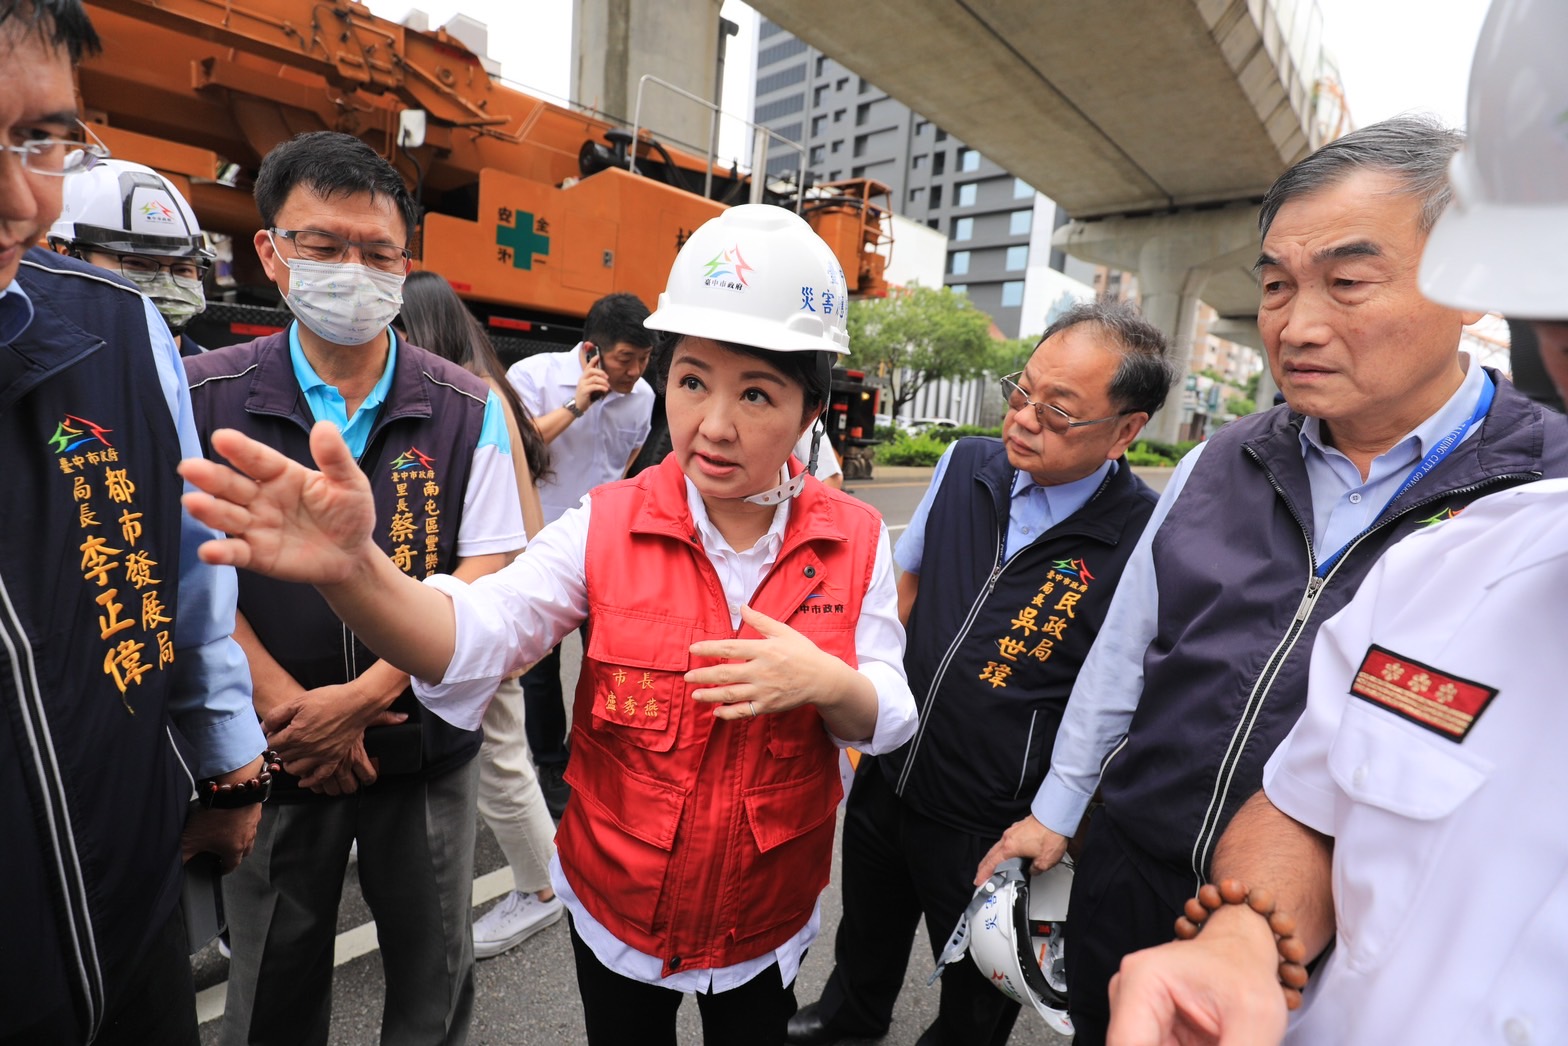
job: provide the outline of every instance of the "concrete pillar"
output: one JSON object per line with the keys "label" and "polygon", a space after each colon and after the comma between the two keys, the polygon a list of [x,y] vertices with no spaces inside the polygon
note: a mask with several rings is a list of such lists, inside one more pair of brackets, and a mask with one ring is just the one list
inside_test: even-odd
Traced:
{"label": "concrete pillar", "polygon": [[[636,108],[639,82],[644,74],[652,74],[706,100],[715,100],[715,78],[722,0],[574,0],[572,100],[631,125]],[[675,142],[699,154],[705,154],[710,144],[710,111],[705,107],[650,82],[642,94],[641,125],[663,139]]]}
{"label": "concrete pillar", "polygon": [[1249,272],[1259,249],[1255,206],[1246,204],[1208,210],[1159,215],[1071,222],[1057,231],[1052,242],[1077,258],[1136,272],[1142,294],[1141,308],[1147,318],[1166,334],[1179,381],[1165,408],[1152,419],[1146,430],[1148,437],[1174,443],[1183,422],[1181,389],[1189,368],[1197,302],[1217,276],[1234,285],[1238,269]]}
{"label": "concrete pillar", "polygon": [[1269,409],[1273,404],[1273,399],[1279,388],[1273,374],[1265,345],[1254,318],[1221,318],[1210,326],[1210,332],[1218,337],[1254,348],[1263,356],[1264,367],[1260,375],[1255,403],[1259,410]]}

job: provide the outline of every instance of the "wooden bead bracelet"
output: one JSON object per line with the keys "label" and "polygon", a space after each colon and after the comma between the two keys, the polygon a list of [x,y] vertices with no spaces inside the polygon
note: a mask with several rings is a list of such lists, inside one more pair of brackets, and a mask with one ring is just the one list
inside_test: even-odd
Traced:
{"label": "wooden bead bracelet", "polygon": [[276,752],[269,749],[262,754],[263,764],[257,776],[240,782],[220,783],[215,779],[204,779],[196,783],[196,797],[202,807],[212,809],[232,809],[265,802],[269,798],[273,775],[282,771],[281,759]]}
{"label": "wooden bead bracelet", "polygon": [[1246,906],[1264,918],[1275,938],[1280,961],[1278,975],[1288,1010],[1296,1010],[1302,1005],[1302,991],[1307,984],[1308,974],[1305,965],[1305,946],[1294,934],[1296,923],[1293,917],[1277,910],[1272,894],[1266,889],[1250,890],[1238,880],[1226,878],[1217,885],[1205,884],[1199,890],[1197,896],[1186,901],[1183,915],[1175,922],[1175,932],[1178,939],[1189,940],[1195,938],[1210,915],[1226,904]]}

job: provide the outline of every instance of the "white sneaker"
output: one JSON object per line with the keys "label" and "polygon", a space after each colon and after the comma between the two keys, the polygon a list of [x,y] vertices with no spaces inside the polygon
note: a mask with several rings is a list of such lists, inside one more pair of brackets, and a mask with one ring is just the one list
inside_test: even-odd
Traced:
{"label": "white sneaker", "polygon": [[564,904],[558,896],[542,902],[535,893],[520,893],[514,890],[486,914],[475,922],[473,927],[475,959],[483,959],[497,956],[519,944],[530,936],[558,921],[564,912]]}

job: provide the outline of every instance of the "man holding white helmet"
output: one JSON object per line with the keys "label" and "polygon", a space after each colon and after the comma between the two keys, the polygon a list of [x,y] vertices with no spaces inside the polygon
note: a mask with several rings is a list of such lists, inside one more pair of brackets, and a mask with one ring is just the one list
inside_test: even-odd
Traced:
{"label": "man holding white helmet", "polygon": [[[1553,1043],[1568,1040],[1568,1001],[1559,985],[1568,950],[1562,930],[1568,917],[1568,839],[1560,830],[1560,762],[1568,715],[1559,693],[1568,664],[1560,628],[1568,568],[1568,481],[1550,480],[1482,498],[1458,518],[1402,542],[1381,559],[1349,605],[1322,628],[1312,658],[1306,711],[1267,765],[1263,788],[1238,813],[1220,842],[1213,871],[1233,880],[1230,899],[1214,895],[1189,911],[1201,928],[1195,937],[1129,956],[1113,989],[1112,1043],[1286,1041],[1299,1044],[1379,1044],[1392,1042]],[[1553,0],[1496,0],[1482,30],[1470,82],[1470,141],[1451,166],[1454,201],[1431,233],[1421,265],[1420,288],[1432,300],[1461,309],[1497,308],[1534,321],[1547,366],[1560,390],[1568,390],[1568,301],[1560,256],[1568,235],[1568,83],[1559,48],[1568,35],[1568,9]],[[1308,961],[1333,945],[1306,987],[1302,1012],[1289,1026],[1277,972],[1283,952]],[[1294,927],[1267,923],[1256,911],[1271,907],[1292,917]]]}
{"label": "man holding white helmet", "polygon": [[586,620],[588,639],[574,707],[570,781],[575,792],[560,825],[551,880],[568,908],[588,1043],[675,1044],[675,1015],[685,993],[696,993],[708,1043],[782,1044],[800,960],[819,932],[818,896],[828,880],[839,797],[838,750],[850,744],[872,753],[894,749],[912,734],[916,712],[901,665],[903,639],[886,530],[875,510],[808,477],[790,448],[827,403],[830,358],[846,349],[843,272],[831,252],[799,217],[778,207],[745,204],[699,227],[680,251],[649,326],[678,336],[661,363],[673,452],[634,479],[599,487],[533,539],[526,555],[472,585],[441,577],[420,584],[403,574],[374,544],[373,497],[340,438],[323,426],[311,434],[318,474],[234,433],[220,433],[214,448],[251,479],[209,461],[186,461],[181,471],[207,494],[192,496],[192,512],[234,536],[205,546],[207,558],[316,584],[350,628],[413,674],[423,704],[460,727],[477,727],[500,678],[530,662]]}
{"label": "man holding white helmet", "polygon": [[182,356],[194,356],[204,350],[183,332],[189,323],[206,308],[203,281],[214,258],[190,205],[168,179],[147,166],[122,160],[106,159],[66,183],[61,215],[48,232],[48,242],[53,248],[125,277],[150,298],[174,335]]}
{"label": "man holding white helmet", "polygon": [[[388,1040],[459,1044],[467,1035],[474,989],[470,906],[480,734],[475,723],[460,729],[421,711],[404,674],[385,662],[311,588],[241,574],[237,636],[250,661],[256,713],[285,766],[263,818],[249,874],[224,881],[233,957],[222,1042],[325,1044],[329,1027],[332,947],[342,880],[351,844],[358,842],[360,879],[377,924],[389,999],[382,1027]],[[297,461],[310,461],[309,434],[316,423],[341,432],[352,470],[374,495],[377,547],[404,576],[479,576],[500,566],[526,542],[503,410],[495,393],[470,372],[399,338],[389,325],[399,310],[417,209],[398,171],[362,141],[344,133],[319,132],[290,139],[267,154],[256,177],[256,201],[266,227],[254,237],[258,256],[298,321],[283,332],[186,360],[199,435],[210,454],[218,430],[239,430]]]}
{"label": "man holding white helmet", "polygon": [[[1076,305],[1046,330],[1022,371],[1001,380],[1008,403],[1002,439],[975,437],[955,441],[945,453],[897,548],[901,613],[909,633],[904,667],[922,705],[916,737],[892,754],[861,760],[846,810],[843,834],[844,913],[837,931],[834,970],[818,1002],[803,1008],[790,1023],[790,1042],[808,1045],[887,1034],[919,921],[923,915],[933,957],[972,896],[974,868],[1000,834],[1029,811],[1029,801],[1046,774],[1053,741],[1075,679],[1105,620],[1125,567],[1158,498],[1127,466],[1123,453],[1164,401],[1173,379],[1164,339],[1131,305],[1098,301]],[[944,974],[937,1018],[919,1039],[920,1046],[995,1046],[1008,1040],[1020,1007],[996,989],[991,973],[966,963]]]}

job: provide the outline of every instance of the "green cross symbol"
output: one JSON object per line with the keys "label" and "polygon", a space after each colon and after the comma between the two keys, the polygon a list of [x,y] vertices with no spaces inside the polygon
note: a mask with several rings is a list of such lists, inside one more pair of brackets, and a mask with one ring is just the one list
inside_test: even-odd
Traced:
{"label": "green cross symbol", "polygon": [[535,254],[549,256],[550,237],[535,232],[535,216],[529,212],[515,212],[515,226],[496,225],[496,241],[498,248],[510,248],[512,253],[512,264],[514,268],[531,270]]}

